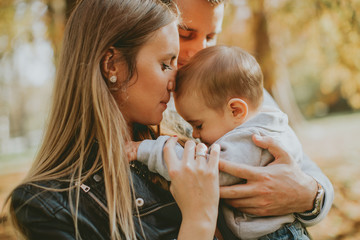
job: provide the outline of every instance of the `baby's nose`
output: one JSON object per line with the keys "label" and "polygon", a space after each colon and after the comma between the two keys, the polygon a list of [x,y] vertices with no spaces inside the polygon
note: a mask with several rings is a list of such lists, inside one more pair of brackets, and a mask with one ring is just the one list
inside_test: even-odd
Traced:
{"label": "baby's nose", "polygon": [[194,129],[192,134],[193,138],[200,138],[200,136],[199,131],[195,130]]}

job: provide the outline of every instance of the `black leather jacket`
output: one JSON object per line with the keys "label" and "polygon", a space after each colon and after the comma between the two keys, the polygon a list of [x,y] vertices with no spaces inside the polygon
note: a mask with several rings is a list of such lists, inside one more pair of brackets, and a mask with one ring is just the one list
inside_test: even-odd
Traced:
{"label": "black leather jacket", "polygon": [[[28,239],[75,239],[75,235],[74,226],[69,204],[68,191],[62,192],[44,191],[43,189],[30,185],[22,185],[15,190],[12,195],[12,207],[16,212],[16,217],[20,226]],[[181,213],[171,194],[156,184],[153,183],[136,170],[132,169],[133,182],[135,190],[136,201],[135,202],[138,207],[141,220],[142,232],[135,208],[133,217],[136,229],[138,239],[176,239],[181,221]],[[80,200],[78,216],[78,221],[81,238],[86,240],[95,239],[110,239],[108,216],[106,209],[106,202],[104,184],[101,172],[95,174],[81,186]],[[38,182],[42,186],[59,189],[65,187],[60,181]],[[143,236],[143,231],[146,237]]]}
{"label": "black leather jacket", "polygon": [[[75,239],[74,224],[69,204],[68,191],[47,191],[41,188],[29,184],[18,187],[12,195],[11,207],[15,211],[17,220],[20,227],[28,239],[41,240],[50,239],[54,240],[63,239]],[[170,192],[165,190],[158,184],[154,183],[153,178],[149,177],[149,172],[145,166],[138,163],[131,170],[136,199],[134,204],[138,206],[141,224],[137,216],[135,205],[133,211],[133,217],[136,229],[137,239],[158,240],[176,239],[181,222],[181,213]],[[97,239],[95,240],[110,239],[109,227],[106,198],[102,172],[100,171],[88,179],[85,183],[81,185],[80,200],[78,211],[78,227],[81,239],[88,240]],[[227,228],[222,219],[222,212],[218,211],[220,220],[218,226],[222,234],[224,239],[236,239],[231,232]],[[42,186],[58,189],[65,188],[65,183],[54,180],[55,181],[42,182],[36,183]]]}

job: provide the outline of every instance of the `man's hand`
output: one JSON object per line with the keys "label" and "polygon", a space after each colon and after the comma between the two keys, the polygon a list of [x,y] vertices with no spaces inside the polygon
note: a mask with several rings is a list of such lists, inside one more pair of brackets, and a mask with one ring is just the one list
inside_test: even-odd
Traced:
{"label": "man's hand", "polygon": [[227,203],[245,213],[261,216],[280,215],[297,212],[304,212],[312,209],[317,190],[317,183],[312,177],[302,172],[299,166],[293,161],[291,157],[281,145],[270,137],[253,136],[254,143],[259,147],[267,149],[273,155],[275,159],[272,163],[265,167],[257,167],[233,163],[225,161],[220,161],[219,170],[230,174],[240,178],[247,179],[247,183],[237,185],[220,187],[220,197],[226,200]]}

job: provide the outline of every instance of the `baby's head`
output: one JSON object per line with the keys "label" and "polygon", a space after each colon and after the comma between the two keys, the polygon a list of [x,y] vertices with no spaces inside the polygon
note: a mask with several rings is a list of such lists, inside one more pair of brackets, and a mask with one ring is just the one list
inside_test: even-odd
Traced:
{"label": "baby's head", "polygon": [[245,122],[249,117],[256,113],[262,102],[263,96],[263,76],[259,65],[253,56],[238,47],[220,46],[213,46],[200,51],[185,65],[179,69],[176,78],[175,103],[178,113],[193,126],[193,138],[199,138],[209,146],[226,133]]}

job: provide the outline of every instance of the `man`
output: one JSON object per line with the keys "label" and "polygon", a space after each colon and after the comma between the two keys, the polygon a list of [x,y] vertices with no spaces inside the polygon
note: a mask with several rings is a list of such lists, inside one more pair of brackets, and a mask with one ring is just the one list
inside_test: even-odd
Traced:
{"label": "man", "polygon": [[[229,204],[243,212],[249,214],[253,214],[261,216],[280,215],[291,213],[295,213],[299,221],[306,226],[311,226],[321,221],[327,214],[331,207],[334,195],[334,191],[331,182],[311,160],[305,156],[304,163],[301,169],[289,161],[289,155],[283,150],[276,147],[276,142],[270,138],[265,137],[254,142],[259,146],[268,149],[274,155],[275,159],[274,163],[266,167],[254,167],[241,165],[225,162],[221,162],[220,169],[241,178],[247,179],[247,184],[221,187],[220,192],[220,196]],[[178,61],[178,68],[183,65],[197,52],[202,49],[216,44],[217,37],[220,32],[224,14],[224,0],[174,0],[177,4],[179,8],[183,22],[179,27],[180,45],[180,51]],[[269,98],[268,102],[274,101]]]}

